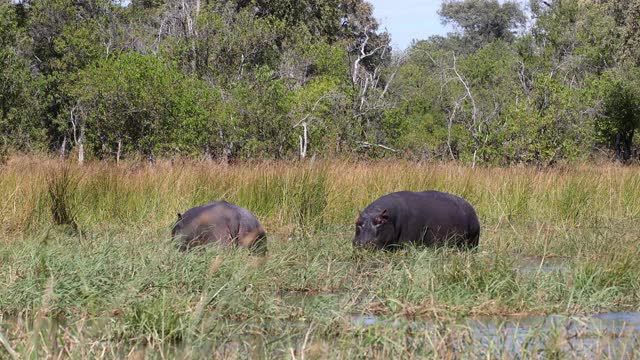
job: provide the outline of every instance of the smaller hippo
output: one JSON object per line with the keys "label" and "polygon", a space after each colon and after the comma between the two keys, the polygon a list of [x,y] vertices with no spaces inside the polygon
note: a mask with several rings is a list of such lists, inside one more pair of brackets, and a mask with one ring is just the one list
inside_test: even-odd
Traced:
{"label": "smaller hippo", "polygon": [[180,251],[187,250],[195,246],[202,245],[212,242],[216,242],[222,245],[236,244],[250,249],[254,251],[262,252],[266,251],[266,235],[264,230],[255,215],[245,208],[223,201],[216,201],[209,204],[189,209],[182,215],[178,213],[178,219],[171,232],[172,238],[180,238]]}
{"label": "smaller hippo", "polygon": [[477,246],[479,241],[480,224],[474,209],[466,200],[451,194],[435,191],[416,192],[400,191],[383,196],[368,205],[356,218],[355,236],[352,245],[360,247],[371,247],[379,249],[393,248],[404,243],[412,243],[429,246],[456,245],[461,248],[472,248]]}

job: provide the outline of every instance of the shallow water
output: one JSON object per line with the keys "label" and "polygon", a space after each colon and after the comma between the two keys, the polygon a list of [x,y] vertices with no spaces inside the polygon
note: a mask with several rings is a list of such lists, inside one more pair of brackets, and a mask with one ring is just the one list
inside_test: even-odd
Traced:
{"label": "shallow water", "polygon": [[[447,343],[448,349],[461,358],[474,357],[522,358],[523,353],[531,354],[535,358],[546,358],[557,352],[564,354],[559,358],[586,358],[590,359],[611,358],[617,359],[640,358],[640,312],[597,313],[589,316],[561,316],[557,315],[516,317],[510,316],[486,316],[455,320],[407,319],[403,317],[386,318],[369,315],[354,316],[351,320],[355,327],[379,326],[392,328],[410,335],[404,345],[409,349],[422,346],[426,353],[432,350],[432,343],[424,340],[428,338],[439,341],[450,336],[452,340]],[[220,355],[252,352],[269,354],[287,357],[286,349],[302,346],[310,325],[305,322],[277,322],[271,323],[247,325],[244,334],[233,336],[220,343],[214,343],[204,338],[195,342],[168,342],[157,347],[126,342],[117,342],[109,346],[120,357],[124,357],[131,351],[137,350],[154,352],[159,351],[171,358],[205,357],[213,351]],[[42,338],[48,342],[48,348],[53,351],[65,345],[56,341],[62,330],[57,321],[44,318],[38,327],[45,331]],[[84,337],[101,338],[100,329],[104,330],[107,324],[91,321],[81,326]],[[281,338],[264,338],[265,333],[275,333],[264,329],[284,326],[289,329]],[[303,302],[329,301],[333,295],[322,297],[306,296]],[[18,318],[4,319],[0,318],[0,325],[23,321]],[[4,333],[10,337],[16,334]]]}
{"label": "shallow water", "polygon": [[[387,319],[366,315],[354,316],[353,320],[356,325],[363,326],[383,325],[398,328],[409,327],[415,330],[442,334],[443,329],[468,336],[470,340],[465,345],[464,353],[475,353],[479,355],[486,353],[508,354],[515,357],[524,351],[545,353],[551,350],[570,353],[575,356],[587,358],[621,358],[638,357],[639,353],[634,353],[640,344],[640,312],[597,313],[589,316],[561,316],[557,315],[516,317],[502,316],[487,316],[444,322],[438,322],[427,319],[419,320]],[[469,345],[475,348],[470,349]]]}

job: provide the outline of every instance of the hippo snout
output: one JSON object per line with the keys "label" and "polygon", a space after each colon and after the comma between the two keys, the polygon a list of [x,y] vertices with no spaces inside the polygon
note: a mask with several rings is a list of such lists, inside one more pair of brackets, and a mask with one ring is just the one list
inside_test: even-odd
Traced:
{"label": "hippo snout", "polygon": [[378,248],[377,242],[373,239],[358,238],[354,238],[352,241],[353,246],[357,248],[363,248],[374,249]]}
{"label": "hippo snout", "polygon": [[365,244],[360,240],[355,238],[352,241],[352,245],[355,247],[361,247]]}

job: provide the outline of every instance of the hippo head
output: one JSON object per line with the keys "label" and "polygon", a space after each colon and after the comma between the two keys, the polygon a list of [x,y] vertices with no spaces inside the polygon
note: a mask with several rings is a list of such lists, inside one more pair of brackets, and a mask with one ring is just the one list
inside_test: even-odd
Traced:
{"label": "hippo head", "polygon": [[178,218],[175,222],[173,227],[172,228],[171,233],[171,237],[174,241],[179,239],[178,244],[179,242],[179,249],[182,251],[186,250],[186,247],[181,234],[184,226],[182,219],[183,219],[182,214],[178,213]]}
{"label": "hippo head", "polygon": [[393,237],[394,230],[392,222],[389,221],[389,214],[387,209],[367,209],[358,215],[355,224],[355,236],[353,240],[353,245],[357,247],[364,247],[381,249],[385,248]]}
{"label": "hippo head", "polygon": [[178,219],[174,222],[174,226],[172,227],[171,236],[174,237],[178,234],[178,232],[182,229],[183,225],[181,219],[182,221],[182,214],[178,213],[177,212]]}

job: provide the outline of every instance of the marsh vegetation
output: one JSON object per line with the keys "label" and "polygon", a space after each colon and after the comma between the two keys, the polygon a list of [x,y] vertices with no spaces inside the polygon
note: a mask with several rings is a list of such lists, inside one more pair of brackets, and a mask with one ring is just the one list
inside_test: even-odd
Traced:
{"label": "marsh vegetation", "polygon": [[[578,165],[540,170],[528,167],[474,169],[451,164],[421,164],[410,162],[253,162],[226,166],[208,162],[158,162],[154,165],[92,163],[82,166],[27,157],[11,159],[0,174],[0,340],[4,354],[26,357],[121,358],[198,358],[202,357],[237,358],[406,358],[462,355],[466,357],[513,356],[513,343],[523,357],[581,357],[585,356],[638,358],[638,328],[621,326],[586,327],[592,314],[639,311],[640,295],[640,179],[637,167]],[[381,194],[399,190],[437,189],[460,195],[474,205],[482,223],[479,249],[468,252],[449,249],[406,248],[393,253],[361,251],[352,249],[353,221],[357,212]],[[268,232],[268,255],[252,257],[246,250],[211,246],[181,254],[168,236],[177,211],[222,198],[254,211]],[[492,318],[493,335],[480,335],[468,322],[485,321]],[[536,323],[527,318],[566,317],[567,321]],[[527,331],[511,336],[520,323]]]}

